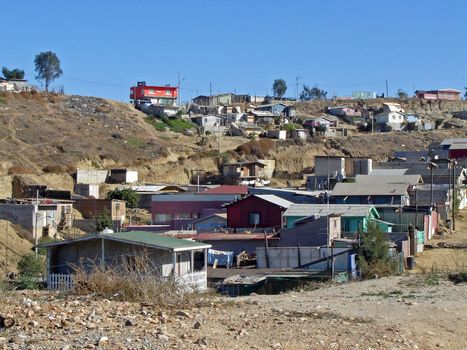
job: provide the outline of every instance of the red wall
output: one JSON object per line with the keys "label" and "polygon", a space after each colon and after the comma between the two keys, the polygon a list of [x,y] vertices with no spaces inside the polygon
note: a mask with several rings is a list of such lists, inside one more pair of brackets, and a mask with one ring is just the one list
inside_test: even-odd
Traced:
{"label": "red wall", "polygon": [[285,209],[283,209],[279,206],[264,200],[257,197],[251,196],[227,206],[227,226],[230,228],[253,228],[254,226],[249,224],[249,212],[260,213],[260,225],[256,225],[257,228],[276,227],[281,227],[282,221],[282,214]]}
{"label": "red wall", "polygon": [[466,158],[467,156],[467,149],[459,149],[455,150],[450,150],[449,153],[449,158],[452,159]]}
{"label": "red wall", "polygon": [[[173,98],[177,98],[178,94],[178,87],[152,86],[139,86],[135,87],[130,87],[130,98],[133,99],[141,99],[147,97],[160,97]],[[170,90],[171,94],[166,94],[166,90]],[[154,93],[150,93],[150,90],[154,90]],[[136,90],[136,98],[135,97],[135,88]]]}

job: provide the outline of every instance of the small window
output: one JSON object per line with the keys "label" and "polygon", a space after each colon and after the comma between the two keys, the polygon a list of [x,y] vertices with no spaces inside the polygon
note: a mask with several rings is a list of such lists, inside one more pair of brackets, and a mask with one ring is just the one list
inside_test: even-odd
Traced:
{"label": "small window", "polygon": [[155,222],[158,223],[163,222],[167,222],[171,221],[172,217],[172,215],[170,214],[165,214],[159,213],[161,214],[155,214],[154,219]]}
{"label": "small window", "polygon": [[260,213],[249,213],[249,225],[259,225],[260,223]]}
{"label": "small window", "polygon": [[149,92],[147,93],[151,94],[155,94],[155,90],[153,89],[149,89]]}
{"label": "small window", "polygon": [[165,93],[167,95],[171,95],[171,90],[166,90]]}

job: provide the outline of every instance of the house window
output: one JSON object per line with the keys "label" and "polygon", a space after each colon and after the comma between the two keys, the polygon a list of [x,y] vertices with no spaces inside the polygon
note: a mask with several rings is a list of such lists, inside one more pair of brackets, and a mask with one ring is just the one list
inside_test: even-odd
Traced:
{"label": "house window", "polygon": [[172,219],[172,215],[170,214],[164,214],[158,213],[160,214],[155,214],[154,219],[155,222],[168,222]]}
{"label": "house window", "polygon": [[165,93],[167,95],[171,95],[171,90],[166,90]]}
{"label": "house window", "polygon": [[155,90],[153,89],[149,89],[148,93],[151,94],[155,94]]}
{"label": "house window", "polygon": [[249,225],[259,225],[260,223],[260,217],[261,219],[260,213],[249,213]]}

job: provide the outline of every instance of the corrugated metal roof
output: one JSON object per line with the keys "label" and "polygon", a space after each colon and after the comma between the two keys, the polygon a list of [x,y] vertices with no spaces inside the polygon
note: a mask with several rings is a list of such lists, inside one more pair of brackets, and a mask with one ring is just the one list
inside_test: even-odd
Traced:
{"label": "corrugated metal roof", "polygon": [[341,215],[343,217],[367,216],[373,208],[375,207],[371,205],[343,204],[329,204],[331,205],[323,204],[293,204],[285,211],[284,216],[309,216],[313,215],[326,216],[333,214]]}
{"label": "corrugated metal roof", "polygon": [[180,239],[168,236],[161,235],[153,232],[137,231],[131,231],[127,232],[119,232],[108,234],[94,234],[81,237],[76,239],[54,242],[48,244],[40,245],[40,247],[45,247],[63,245],[72,244],[76,242],[97,239],[111,240],[130,244],[139,245],[162,249],[176,251],[210,248],[210,245],[183,239]]}
{"label": "corrugated metal roof", "polygon": [[337,183],[332,192],[332,196],[358,196],[381,195],[407,195],[409,185],[406,183],[398,184],[400,183],[391,184],[375,182],[366,182],[362,183]]}
{"label": "corrugated metal roof", "polygon": [[356,183],[368,183],[391,184],[406,184],[415,185],[423,182],[421,175],[413,174],[411,175],[382,175],[378,176],[370,175],[358,175],[354,178]]}
{"label": "corrugated metal roof", "polygon": [[454,143],[467,143],[467,138],[447,138],[449,139],[445,139],[441,142],[441,146],[448,145],[450,145]]}
{"label": "corrugated metal roof", "polygon": [[284,208],[289,208],[293,203],[289,201],[274,195],[266,194],[255,194],[257,195],[252,195],[254,196],[267,201],[271,203],[275,204]]}
{"label": "corrugated metal roof", "polygon": [[467,142],[463,143],[455,143],[451,144],[450,148],[448,149],[451,150],[462,150],[467,149]]}
{"label": "corrugated metal roof", "polygon": [[372,176],[385,176],[392,175],[390,176],[397,175],[404,175],[407,171],[409,169],[373,169],[370,173],[369,175]]}

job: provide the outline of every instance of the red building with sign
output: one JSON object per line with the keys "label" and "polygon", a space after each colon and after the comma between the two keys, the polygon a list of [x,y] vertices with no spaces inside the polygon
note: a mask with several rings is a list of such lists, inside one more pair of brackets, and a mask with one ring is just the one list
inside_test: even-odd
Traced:
{"label": "red building with sign", "polygon": [[175,106],[178,95],[178,88],[169,86],[150,86],[143,82],[138,82],[137,85],[130,88],[130,97],[133,101],[142,100],[150,100],[154,104],[168,105]]}

